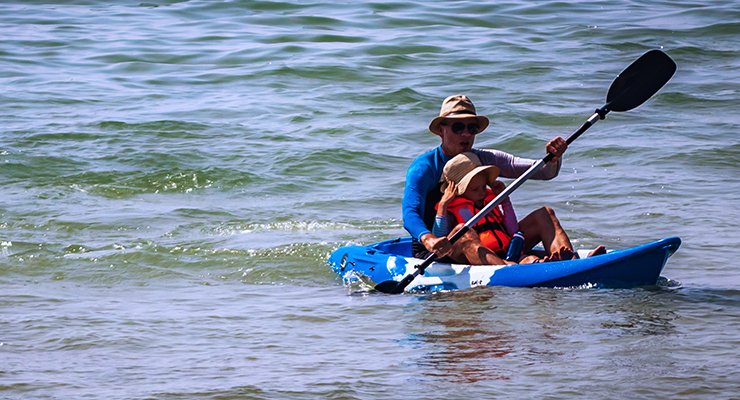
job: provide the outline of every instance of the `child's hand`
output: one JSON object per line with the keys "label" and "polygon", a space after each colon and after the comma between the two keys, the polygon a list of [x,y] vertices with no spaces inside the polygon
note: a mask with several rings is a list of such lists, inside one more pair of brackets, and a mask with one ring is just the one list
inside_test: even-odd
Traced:
{"label": "child's hand", "polygon": [[[498,180],[496,180],[492,186],[491,188],[494,194],[497,196],[502,192],[504,191],[506,187],[504,183]],[[509,203],[510,201],[508,197],[508,196],[500,203]]]}
{"label": "child's hand", "polygon": [[439,202],[440,206],[446,208],[449,203],[456,197],[457,190],[457,186],[454,182],[450,182],[445,190],[445,191],[442,197]]}

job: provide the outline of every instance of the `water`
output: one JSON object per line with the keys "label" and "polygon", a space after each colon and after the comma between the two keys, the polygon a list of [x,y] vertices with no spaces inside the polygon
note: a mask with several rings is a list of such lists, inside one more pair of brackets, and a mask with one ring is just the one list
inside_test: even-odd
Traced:
{"label": "water", "polygon": [[[0,369],[0,398],[200,398],[301,399],[450,398],[736,398],[740,379],[740,274],[731,253],[738,245],[740,146],[737,100],[740,93],[740,10],[733,1],[663,2],[366,2],[327,4],[304,1],[164,2],[0,2]],[[643,52],[657,48],[665,51],[679,64],[676,75],[660,93],[635,111],[611,114],[571,145],[557,180],[526,183],[511,196],[520,217],[543,204],[553,206],[577,247],[622,248],[669,236],[680,236],[684,243],[663,271],[670,286],[632,290],[479,288],[457,292],[396,296],[371,295],[343,285],[324,262],[331,250],[349,243],[369,243],[403,235],[400,206],[406,168],[414,157],[440,143],[426,128],[446,95],[465,92],[492,124],[475,143],[538,159],[550,137],[569,135],[600,105],[613,78]]]}

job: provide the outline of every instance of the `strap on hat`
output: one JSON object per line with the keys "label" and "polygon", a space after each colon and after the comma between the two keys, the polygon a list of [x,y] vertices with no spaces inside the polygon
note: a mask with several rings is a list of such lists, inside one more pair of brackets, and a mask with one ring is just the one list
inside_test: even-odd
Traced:
{"label": "strap on hat", "polygon": [[464,111],[454,111],[444,115],[444,117],[447,117],[452,115],[467,114],[476,116],[478,115],[474,112]]}

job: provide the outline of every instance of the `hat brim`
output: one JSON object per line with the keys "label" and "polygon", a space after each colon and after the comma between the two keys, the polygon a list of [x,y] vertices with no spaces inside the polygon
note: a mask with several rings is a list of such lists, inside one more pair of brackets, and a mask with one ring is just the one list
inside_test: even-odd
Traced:
{"label": "hat brim", "polygon": [[[489,187],[492,187],[498,176],[500,171],[498,167],[490,165],[486,166],[479,166],[474,169],[465,175],[460,181],[457,185],[457,195],[459,196],[465,193],[470,182],[474,177],[480,173],[485,173],[486,177],[486,182]],[[448,185],[446,180],[439,189],[444,193]]]}
{"label": "hat brim", "polygon": [[456,115],[444,116],[438,116],[432,120],[429,126],[429,130],[436,135],[440,135],[439,131],[439,127],[445,120],[450,119],[476,118],[477,122],[479,126],[479,133],[484,131],[488,127],[489,123],[489,119],[484,116],[480,116],[473,114],[454,114]]}

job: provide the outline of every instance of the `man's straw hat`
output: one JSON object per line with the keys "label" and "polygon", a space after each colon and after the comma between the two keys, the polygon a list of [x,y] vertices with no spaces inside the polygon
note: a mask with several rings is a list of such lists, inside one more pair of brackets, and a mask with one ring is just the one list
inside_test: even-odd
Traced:
{"label": "man's straw hat", "polygon": [[439,116],[433,119],[429,126],[429,130],[433,133],[439,135],[439,125],[448,119],[456,119],[473,117],[476,118],[479,126],[479,132],[483,132],[489,124],[489,119],[484,116],[477,116],[475,107],[470,99],[463,95],[454,95],[446,98],[443,102]]}

